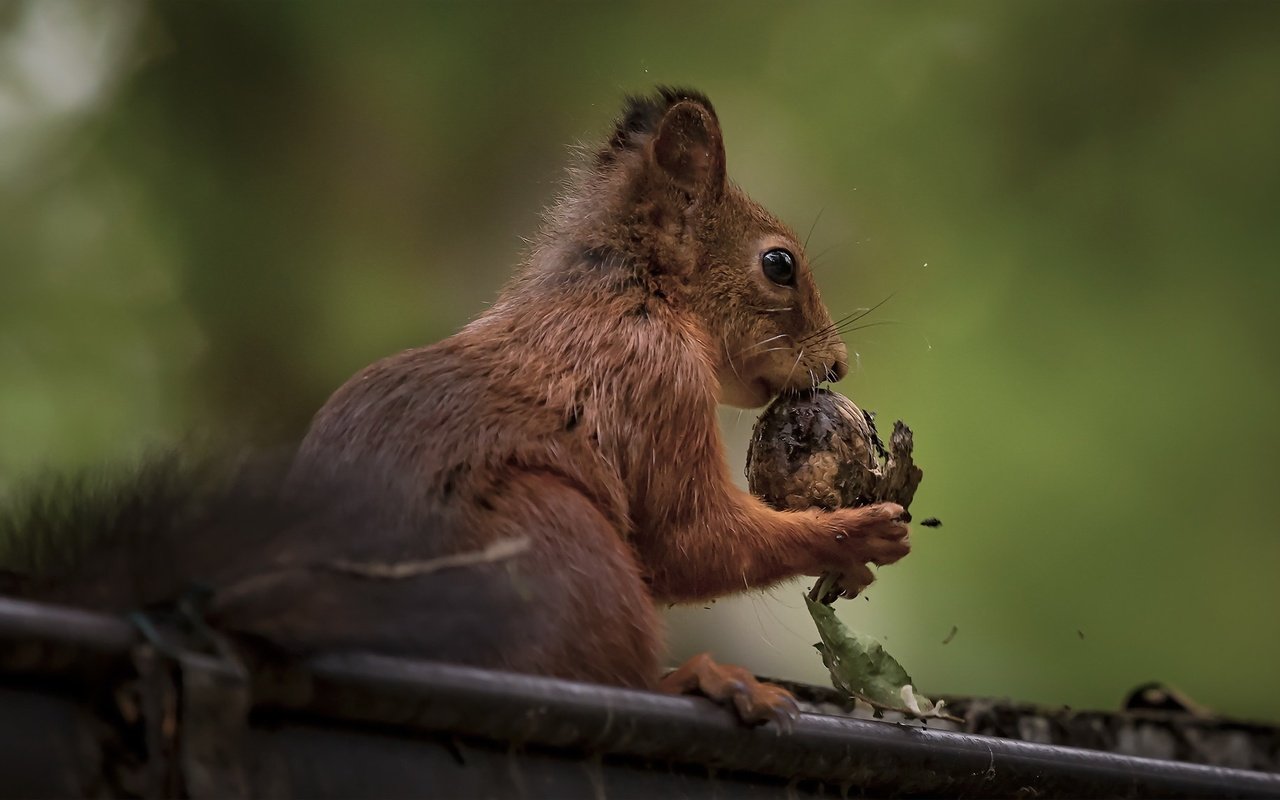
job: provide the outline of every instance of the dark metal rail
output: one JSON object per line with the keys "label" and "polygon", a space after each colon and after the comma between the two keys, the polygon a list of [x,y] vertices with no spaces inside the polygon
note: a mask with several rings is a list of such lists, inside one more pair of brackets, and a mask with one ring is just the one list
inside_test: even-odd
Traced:
{"label": "dark metal rail", "polygon": [[[573,761],[602,758],[629,764],[652,764],[753,775],[779,790],[801,782],[875,794],[953,796],[1280,797],[1280,775],[1149,759],[808,713],[787,734],[770,727],[748,729],[705,700],[363,654],[321,656],[294,667],[253,675],[252,688],[255,732],[303,722],[326,733],[391,737],[426,740],[440,733]],[[68,649],[93,657],[128,657],[137,640],[130,625],[113,617],[0,599],[0,683],[4,672],[31,675],[75,666]],[[7,721],[0,709],[0,729]]]}

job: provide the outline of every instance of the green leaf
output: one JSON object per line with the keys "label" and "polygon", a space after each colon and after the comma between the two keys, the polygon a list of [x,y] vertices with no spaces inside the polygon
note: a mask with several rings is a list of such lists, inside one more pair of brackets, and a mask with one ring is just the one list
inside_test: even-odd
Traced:
{"label": "green leaf", "polygon": [[829,606],[805,596],[806,605],[816,625],[822,641],[815,645],[830,673],[835,688],[851,696],[865,701],[878,711],[889,710],[899,712],[909,717],[956,719],[944,713],[942,703],[934,704],[914,690],[910,676],[876,638],[847,629]]}

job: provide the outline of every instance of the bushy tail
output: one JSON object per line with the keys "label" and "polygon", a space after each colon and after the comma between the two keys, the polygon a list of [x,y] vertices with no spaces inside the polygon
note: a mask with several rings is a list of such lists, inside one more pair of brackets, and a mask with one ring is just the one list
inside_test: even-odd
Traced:
{"label": "bushy tail", "polygon": [[[29,593],[109,610],[140,607],[173,594],[173,585],[197,576],[182,574],[180,553],[236,517],[246,524],[246,531],[258,527],[273,528],[285,509],[277,501],[281,469],[265,460],[252,462],[215,458],[192,459],[175,453],[160,453],[135,464],[81,470],[76,473],[40,476],[23,487],[0,516],[0,565]],[[245,542],[227,542],[226,557]]]}
{"label": "bushy tail", "polygon": [[193,459],[165,453],[129,469],[100,470],[40,481],[21,494],[0,518],[0,593],[114,612],[170,606],[197,595],[209,622],[221,630],[265,640],[288,650],[357,649],[500,666],[505,652],[529,646],[540,577],[521,570],[522,542],[510,540],[473,554],[452,552],[439,520],[414,508],[396,475],[365,464],[341,476],[328,471],[301,471],[282,457]]}

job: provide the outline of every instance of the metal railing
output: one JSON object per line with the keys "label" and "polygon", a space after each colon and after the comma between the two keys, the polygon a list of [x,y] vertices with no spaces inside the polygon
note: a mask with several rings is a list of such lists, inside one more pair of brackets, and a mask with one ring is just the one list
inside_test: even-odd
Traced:
{"label": "metal railing", "polygon": [[1014,797],[1280,797],[1280,775],[1151,759],[834,716],[804,713],[791,732],[740,726],[729,713],[699,698],[681,697],[367,654],[331,654],[295,663],[228,664],[220,658],[157,647],[117,617],[0,598],[0,796],[64,796],[104,794],[219,796],[516,796],[539,797],[703,796],[770,797],[840,794]]}

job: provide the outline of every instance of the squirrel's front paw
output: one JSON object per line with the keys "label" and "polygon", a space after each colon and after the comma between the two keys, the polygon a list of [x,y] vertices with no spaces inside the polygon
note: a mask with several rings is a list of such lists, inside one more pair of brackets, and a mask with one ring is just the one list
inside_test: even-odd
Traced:
{"label": "squirrel's front paw", "polygon": [[881,566],[896,562],[910,551],[908,524],[903,519],[906,509],[895,503],[880,503],[875,505],[831,511],[828,539],[823,548],[823,555],[833,561],[827,568],[856,573],[850,566],[871,563]]}

